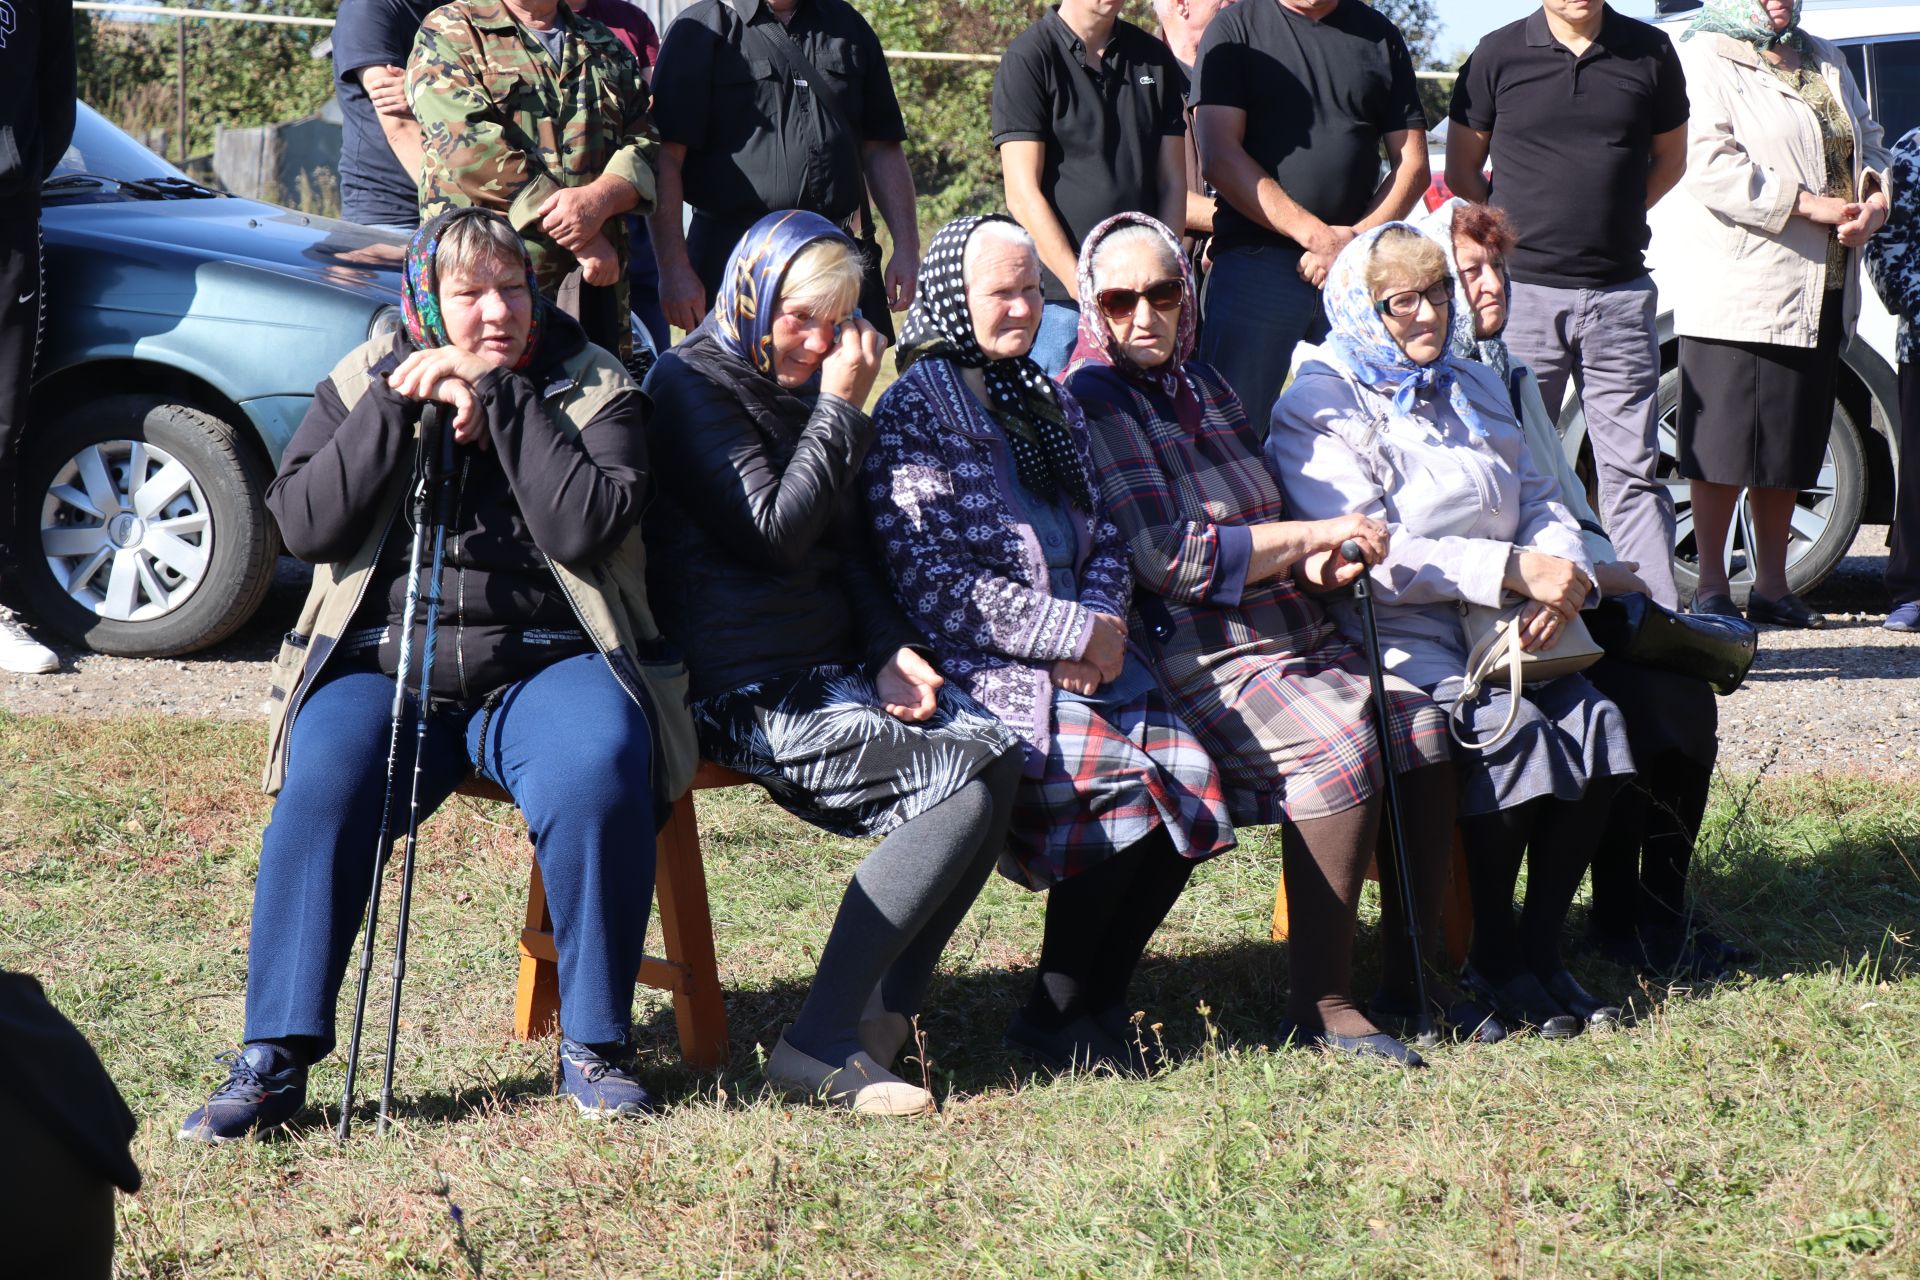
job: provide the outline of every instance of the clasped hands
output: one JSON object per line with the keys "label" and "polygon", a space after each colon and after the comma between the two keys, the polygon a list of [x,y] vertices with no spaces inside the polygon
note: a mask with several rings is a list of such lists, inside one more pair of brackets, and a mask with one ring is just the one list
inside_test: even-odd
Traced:
{"label": "clasped hands", "polygon": [[454,440],[461,445],[478,443],[481,448],[487,448],[486,420],[474,385],[496,366],[453,345],[418,350],[406,357],[388,377],[388,384],[395,393],[405,398],[418,401],[437,401],[453,408]]}
{"label": "clasped hands", "polygon": [[1051,682],[1057,687],[1082,696],[1090,696],[1102,685],[1118,678],[1124,668],[1127,638],[1127,622],[1122,618],[1094,611],[1093,623],[1086,645],[1080,659],[1064,659],[1054,662],[1050,671]]}
{"label": "clasped hands", "polygon": [[[1524,651],[1533,652],[1549,646],[1561,635],[1567,622],[1578,614],[1590,589],[1590,581],[1572,561],[1538,552],[1516,549],[1510,557],[1505,585],[1526,597],[1528,602],[1519,615],[1521,646]],[[1626,565],[1629,577],[1635,565]]]}
{"label": "clasped hands", "polygon": [[590,285],[603,287],[615,284],[619,279],[618,256],[602,227],[613,216],[603,192],[591,185],[562,188],[547,198],[537,211],[541,229],[558,244],[573,254],[580,266],[583,280]]}

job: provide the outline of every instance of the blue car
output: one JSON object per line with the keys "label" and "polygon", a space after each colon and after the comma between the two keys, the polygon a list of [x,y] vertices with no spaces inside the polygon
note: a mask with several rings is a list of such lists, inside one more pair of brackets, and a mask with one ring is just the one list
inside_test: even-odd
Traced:
{"label": "blue car", "polygon": [[401,237],[217,192],[195,183],[82,104],[73,145],[43,189],[47,316],[19,479],[19,590],[32,619],[98,651],[133,656],[179,655],[216,643],[247,621],[266,595],[280,549],[263,494],[319,383],[342,356],[372,335],[398,331]]}

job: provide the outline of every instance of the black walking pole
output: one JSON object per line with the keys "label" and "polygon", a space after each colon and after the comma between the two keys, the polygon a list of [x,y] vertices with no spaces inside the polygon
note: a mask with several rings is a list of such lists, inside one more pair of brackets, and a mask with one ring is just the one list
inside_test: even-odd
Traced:
{"label": "black walking pole", "polygon": [[388,1126],[394,1075],[399,1013],[410,924],[410,908],[420,821],[420,793],[441,599],[441,581],[455,442],[451,430],[438,431],[438,448],[427,445],[423,424],[423,448],[433,460],[423,487],[431,490],[433,539],[424,632],[414,760],[397,920],[395,957],[391,974],[390,1004],[382,1085],[378,1111],[377,1134],[384,1135]]}
{"label": "black walking pole", "polygon": [[[1362,572],[1354,581],[1354,592],[1360,604],[1371,682],[1373,719],[1382,759],[1386,815],[1400,899],[1411,953],[1417,1011],[1414,1023],[1417,1038],[1429,1036],[1434,1031],[1424,972],[1424,961],[1409,856],[1405,837],[1398,780],[1392,759],[1390,716],[1378,630],[1368,572]],[[1364,553],[1357,541],[1349,539],[1341,544],[1340,553],[1347,562],[1364,564]]]}
{"label": "black walking pole", "polygon": [[[418,610],[423,544],[427,532],[430,497],[427,461],[438,456],[438,444],[444,413],[439,403],[428,403],[421,414],[416,447],[415,484],[410,497],[413,531],[404,596],[402,625],[397,644],[397,667],[391,713],[385,789],[371,890],[369,896],[339,1123],[335,1131],[338,1142],[349,1138],[360,1047],[382,885],[391,850],[393,797],[408,673],[411,667],[413,622]],[[420,715],[424,720],[424,697]]]}

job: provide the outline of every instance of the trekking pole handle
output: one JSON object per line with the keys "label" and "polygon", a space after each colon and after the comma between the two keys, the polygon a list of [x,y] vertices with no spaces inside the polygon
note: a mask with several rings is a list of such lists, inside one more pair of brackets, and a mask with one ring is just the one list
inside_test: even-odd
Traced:
{"label": "trekking pole handle", "polygon": [[1364,552],[1357,540],[1349,539],[1342,543],[1339,550],[1342,557],[1350,563],[1364,563]]}

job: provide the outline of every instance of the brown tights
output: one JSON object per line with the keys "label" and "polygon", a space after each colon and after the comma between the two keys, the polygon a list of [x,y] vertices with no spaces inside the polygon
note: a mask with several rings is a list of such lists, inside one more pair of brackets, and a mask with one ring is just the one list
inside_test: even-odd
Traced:
{"label": "brown tights", "polygon": [[[1358,906],[1366,871],[1383,833],[1384,796],[1377,795],[1365,803],[1323,818],[1284,824],[1282,838],[1283,867],[1288,905],[1290,988],[1287,1016],[1303,1027],[1347,1035],[1368,1035],[1378,1030],[1351,999],[1352,958]],[[1438,914],[1451,845],[1454,783],[1449,765],[1429,766],[1400,776],[1401,798],[1424,940],[1438,939]],[[1400,981],[1410,986],[1411,976],[1405,964],[1402,924],[1387,941],[1387,954],[1399,964]],[[1382,848],[1383,890],[1391,886],[1391,854]],[[1398,920],[1396,889],[1382,896],[1394,902],[1393,920]]]}

